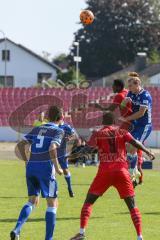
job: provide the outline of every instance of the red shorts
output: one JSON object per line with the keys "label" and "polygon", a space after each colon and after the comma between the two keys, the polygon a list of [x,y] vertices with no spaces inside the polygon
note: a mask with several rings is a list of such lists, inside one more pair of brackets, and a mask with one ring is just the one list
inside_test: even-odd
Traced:
{"label": "red shorts", "polygon": [[132,182],[130,176],[129,171],[125,168],[121,168],[118,170],[108,170],[108,168],[103,166],[100,166],[97,174],[90,187],[89,192],[90,193],[99,196],[101,196],[112,186],[116,188],[119,194],[122,199],[129,197],[133,197],[135,194]]}

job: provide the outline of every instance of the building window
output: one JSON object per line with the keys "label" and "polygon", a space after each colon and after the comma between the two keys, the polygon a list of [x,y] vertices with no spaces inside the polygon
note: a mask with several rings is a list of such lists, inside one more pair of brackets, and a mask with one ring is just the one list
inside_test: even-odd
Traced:
{"label": "building window", "polygon": [[5,85],[4,77],[0,76],[0,87],[4,87]]}
{"label": "building window", "polygon": [[5,77],[6,76],[0,76],[0,87],[14,87],[14,77],[13,76],[9,76]]}
{"label": "building window", "polygon": [[10,61],[10,50],[2,50],[2,61]]}
{"label": "building window", "polygon": [[52,77],[52,73],[38,73],[38,81],[37,82],[41,84],[43,80],[47,80],[46,81]]}

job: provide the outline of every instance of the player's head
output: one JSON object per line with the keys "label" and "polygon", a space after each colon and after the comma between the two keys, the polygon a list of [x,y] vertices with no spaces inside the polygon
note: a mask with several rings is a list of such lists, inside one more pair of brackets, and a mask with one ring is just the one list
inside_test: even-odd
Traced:
{"label": "player's head", "polygon": [[56,106],[50,106],[48,110],[48,119],[51,123],[52,122],[60,123],[63,118],[63,110],[60,108]]}
{"label": "player's head", "polygon": [[130,72],[132,73],[129,73],[128,86],[129,91],[132,91],[130,92],[134,93],[138,92],[141,88],[141,81],[138,73],[134,72]]}
{"label": "player's head", "polygon": [[107,111],[103,113],[103,117],[102,124],[107,126],[108,125],[113,125],[115,122],[115,117],[113,113],[114,112]]}
{"label": "player's head", "polygon": [[113,82],[112,88],[114,93],[116,93],[120,92],[124,89],[125,85],[123,80],[119,79],[115,79]]}

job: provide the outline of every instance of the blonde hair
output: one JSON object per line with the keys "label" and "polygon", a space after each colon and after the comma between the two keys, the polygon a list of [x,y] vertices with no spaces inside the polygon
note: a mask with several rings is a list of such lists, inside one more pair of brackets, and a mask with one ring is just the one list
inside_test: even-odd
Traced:
{"label": "blonde hair", "polygon": [[137,83],[141,84],[141,82],[139,74],[136,72],[131,72],[128,74],[129,78],[128,81],[134,81],[134,83],[136,83],[137,85]]}

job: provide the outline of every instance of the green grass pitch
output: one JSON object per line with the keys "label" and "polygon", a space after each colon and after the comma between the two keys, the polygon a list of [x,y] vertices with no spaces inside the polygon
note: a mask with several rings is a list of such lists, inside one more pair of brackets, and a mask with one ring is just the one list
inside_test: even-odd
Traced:
{"label": "green grass pitch", "polygon": [[[116,240],[120,239],[125,240],[132,240],[136,239],[136,234],[126,207],[122,200],[120,200],[118,194],[114,189],[110,189],[103,197],[98,200],[94,207],[93,213],[86,234],[88,240]],[[8,240],[10,231],[14,226],[20,210],[23,204],[27,203],[25,179],[25,171],[24,164],[19,161],[0,161],[0,240]],[[71,171],[73,176],[73,185],[76,196],[74,199],[70,199],[66,188],[66,184],[63,177],[58,177],[59,187],[59,208],[57,218],[57,222],[54,240],[69,240],[79,229],[79,217],[81,207],[90,184],[97,170],[96,167],[77,168],[71,167]],[[158,171],[145,171],[145,183],[143,186],[136,188],[137,200],[137,204],[142,213],[144,240],[160,240],[160,234],[160,175]],[[44,240],[45,225],[44,218],[46,206],[45,200],[41,199],[40,204],[32,214],[30,219],[25,225],[21,234],[21,240]]]}

